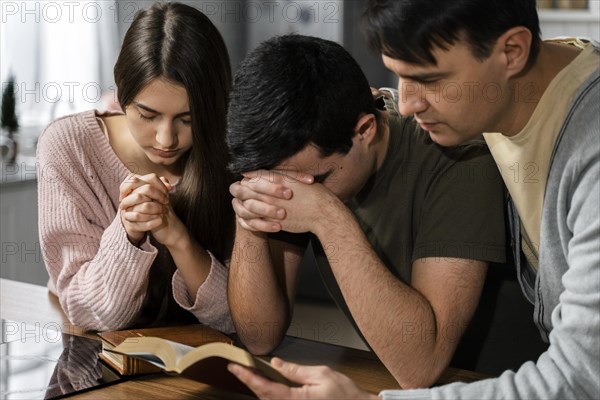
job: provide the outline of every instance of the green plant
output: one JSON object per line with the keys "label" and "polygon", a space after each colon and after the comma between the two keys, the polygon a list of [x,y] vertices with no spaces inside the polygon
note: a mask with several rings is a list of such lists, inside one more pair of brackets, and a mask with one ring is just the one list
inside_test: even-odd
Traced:
{"label": "green plant", "polygon": [[14,76],[10,75],[2,94],[2,99],[0,121],[0,127],[4,128],[8,132],[8,136],[12,138],[13,133],[18,130],[19,126],[15,108],[16,107],[15,84]]}

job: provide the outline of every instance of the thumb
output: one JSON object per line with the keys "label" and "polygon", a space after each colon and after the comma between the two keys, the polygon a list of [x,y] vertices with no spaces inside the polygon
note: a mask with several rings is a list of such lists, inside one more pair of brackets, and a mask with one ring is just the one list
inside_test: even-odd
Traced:
{"label": "thumb", "polygon": [[293,169],[291,170],[273,170],[277,173],[286,177],[286,178],[290,178],[296,181],[301,182],[306,184],[310,184],[314,183],[314,177],[312,174]]}
{"label": "thumb", "polygon": [[169,181],[167,177],[161,176],[160,179],[167,189],[168,191],[172,190],[173,186]]}
{"label": "thumb", "polygon": [[301,384],[311,384],[317,382],[319,377],[323,377],[323,371],[324,367],[318,366],[306,366],[284,361],[280,358],[274,357],[271,361],[271,365],[286,378],[293,382]]}
{"label": "thumb", "polygon": [[303,172],[299,172],[296,176],[294,176],[295,179],[306,184],[310,184],[314,183],[314,176],[311,174]]}

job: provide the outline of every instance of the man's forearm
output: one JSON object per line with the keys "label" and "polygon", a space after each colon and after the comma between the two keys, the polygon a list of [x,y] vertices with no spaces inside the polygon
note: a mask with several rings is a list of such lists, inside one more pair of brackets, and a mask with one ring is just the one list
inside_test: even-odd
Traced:
{"label": "man's forearm", "polygon": [[268,241],[266,234],[250,232],[237,225],[236,240],[231,262],[228,283],[228,300],[234,324],[239,337],[252,353],[259,354],[266,354],[275,348],[281,341],[289,323],[289,307],[286,295],[276,276],[270,254]]}
{"label": "man's forearm", "polygon": [[347,304],[355,320],[369,344],[389,370],[403,387],[425,386],[432,384],[446,367],[452,352],[439,352],[438,328],[434,311],[426,298],[418,292],[395,277],[381,261],[369,243],[349,210],[339,209],[329,214],[332,220],[322,224],[323,229],[315,232],[322,244],[334,274]]}

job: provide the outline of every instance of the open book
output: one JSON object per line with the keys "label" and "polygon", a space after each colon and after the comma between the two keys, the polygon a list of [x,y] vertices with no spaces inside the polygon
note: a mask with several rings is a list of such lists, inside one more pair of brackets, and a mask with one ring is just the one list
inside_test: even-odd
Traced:
{"label": "open book", "polygon": [[114,353],[126,355],[145,361],[165,371],[220,388],[245,394],[253,394],[246,386],[227,370],[227,364],[233,362],[256,370],[270,380],[291,385],[291,383],[265,361],[252,355],[243,349],[227,343],[215,342],[202,345],[198,347],[194,347],[156,337],[132,337],[127,339],[122,343],[109,351]]}
{"label": "open book", "polygon": [[161,338],[180,343],[194,347],[209,343],[215,342],[234,343],[231,339],[222,333],[205,325],[199,324],[153,328],[131,329],[127,330],[100,332],[98,334],[102,340],[102,351],[100,354],[100,358],[122,375],[135,375],[161,372],[162,369],[148,362],[121,354],[118,354],[110,351],[129,338],[138,338],[148,336]]}

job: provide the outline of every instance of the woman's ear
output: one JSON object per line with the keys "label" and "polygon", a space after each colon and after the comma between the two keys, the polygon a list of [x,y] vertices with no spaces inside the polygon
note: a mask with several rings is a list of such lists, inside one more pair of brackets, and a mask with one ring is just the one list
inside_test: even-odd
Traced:
{"label": "woman's ear", "polygon": [[511,78],[521,73],[527,68],[532,45],[533,36],[530,30],[525,27],[519,26],[507,30],[497,41],[496,45],[501,53],[507,74],[507,78]]}
{"label": "woman's ear", "polygon": [[376,118],[374,114],[361,114],[357,123],[356,123],[354,131],[358,136],[359,141],[365,141],[365,144],[370,144],[376,136],[377,132],[377,122]]}

